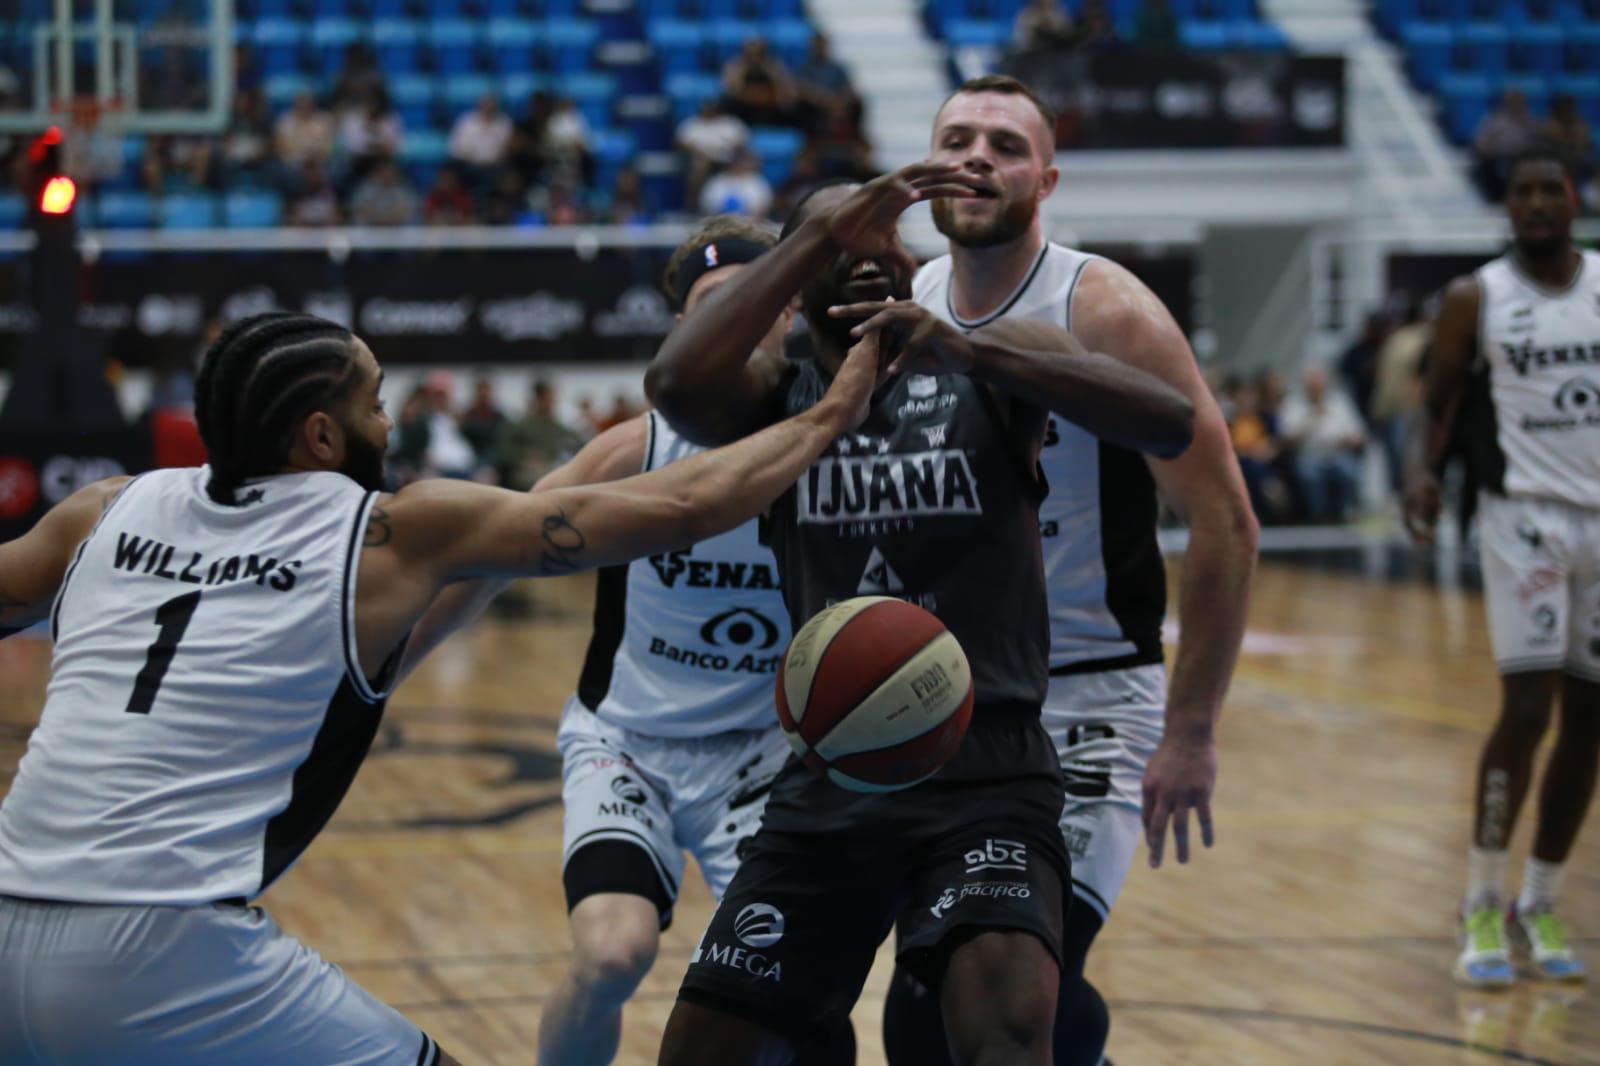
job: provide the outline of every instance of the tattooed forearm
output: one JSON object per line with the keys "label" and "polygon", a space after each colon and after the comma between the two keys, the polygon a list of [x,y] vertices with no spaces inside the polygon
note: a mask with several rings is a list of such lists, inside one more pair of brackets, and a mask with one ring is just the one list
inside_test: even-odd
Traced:
{"label": "tattooed forearm", "polygon": [[540,572],[546,575],[562,575],[574,573],[585,567],[580,557],[586,546],[586,539],[580,530],[570,522],[564,511],[558,510],[556,514],[548,516],[542,522],[542,547],[540,559]]}
{"label": "tattooed forearm", "polygon": [[393,533],[390,519],[385,510],[380,506],[374,505],[369,513],[368,521],[363,542],[364,547],[373,548],[385,546],[392,540]]}

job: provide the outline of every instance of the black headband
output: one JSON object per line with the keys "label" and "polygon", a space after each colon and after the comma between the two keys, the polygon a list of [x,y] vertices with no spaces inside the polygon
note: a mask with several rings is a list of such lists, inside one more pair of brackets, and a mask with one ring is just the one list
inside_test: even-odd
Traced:
{"label": "black headband", "polygon": [[672,276],[673,299],[682,308],[694,283],[707,272],[726,266],[751,262],[769,250],[769,246],[752,240],[737,238],[707,242],[682,260]]}

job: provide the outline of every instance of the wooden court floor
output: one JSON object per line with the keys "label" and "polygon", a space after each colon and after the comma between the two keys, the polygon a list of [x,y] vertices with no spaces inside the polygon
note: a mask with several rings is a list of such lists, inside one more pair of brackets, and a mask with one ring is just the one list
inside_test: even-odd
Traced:
{"label": "wooden court floor", "polygon": [[[1274,561],[1262,564],[1247,647],[1223,723],[1217,847],[1186,867],[1151,871],[1140,862],[1092,958],[1090,972],[1114,1009],[1111,1052],[1119,1066],[1254,1064],[1600,1063],[1600,994],[1531,984],[1504,994],[1463,994],[1452,985],[1453,913],[1463,874],[1471,770],[1494,709],[1496,687],[1478,596]],[[539,1008],[569,952],[559,874],[561,832],[555,726],[588,640],[589,578],[538,584],[530,620],[491,619],[449,644],[397,694],[376,747],[337,819],[264,903],[283,924],[419,1023],[467,1063],[531,1064]],[[658,964],[627,1014],[622,1064],[652,1064],[659,1034],[710,901],[692,876]],[[0,791],[6,786],[41,704],[49,649],[43,641],[19,639],[0,644]],[[1592,966],[1600,966],[1600,837],[1591,820],[1568,872],[1566,913]],[[865,1066],[883,1062],[877,1029],[888,966],[882,953],[855,1018]]]}

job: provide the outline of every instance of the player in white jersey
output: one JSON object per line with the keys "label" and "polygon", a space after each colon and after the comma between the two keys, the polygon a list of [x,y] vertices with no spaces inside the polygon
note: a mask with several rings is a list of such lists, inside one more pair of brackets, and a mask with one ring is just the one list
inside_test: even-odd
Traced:
{"label": "player in white jersey", "polygon": [[[720,899],[738,866],[740,844],[758,828],[772,779],[791,751],[772,708],[773,682],[791,631],[774,560],[752,522],[699,544],[600,571],[592,638],[576,694],[563,713],[558,739],[563,761],[564,843],[563,877],[574,946],[570,970],[545,1004],[540,1023],[539,1060],[543,1066],[602,1066],[616,1055],[623,1007],[653,965],[685,871],[685,853],[694,854],[713,896]],[[610,481],[666,466],[707,450],[684,439],[652,411],[603,433],[536,486],[540,489]],[[708,220],[674,252],[663,285],[674,304],[688,310],[776,243],[775,234],[748,218],[721,215]],[[781,359],[794,312],[785,310],[758,347],[769,357]],[[848,1052],[837,1046],[828,1066],[847,1064]]]}
{"label": "player in white jersey", "polygon": [[[1571,177],[1555,153],[1530,153],[1510,168],[1506,206],[1515,239],[1510,253],[1451,283],[1441,307],[1428,371],[1425,416],[1409,459],[1407,521],[1420,544],[1430,543],[1440,504],[1437,474],[1453,438],[1466,444],[1480,488],[1479,539],[1491,641],[1503,687],[1500,714],[1481,754],[1456,979],[1471,986],[1505,985],[1514,981],[1511,947],[1521,949],[1536,977],[1579,980],[1585,971],[1553,909],[1564,864],[1581,827],[1600,763],[1600,254],[1575,248],[1570,232],[1577,204]],[[1561,721],[1542,782],[1536,832],[1519,896],[1508,902],[1505,890],[1507,851],[1558,691]]]}
{"label": "player in white jersey", "polygon": [[211,465],[96,483],[52,510],[25,536],[0,546],[0,635],[49,617],[56,642],[47,702],[0,813],[0,1061],[12,1066],[53,1063],[412,1064],[450,1062],[427,1036],[249,906],[305,849],[331,816],[367,752],[395,676],[448,630],[468,597],[440,592],[467,579],[564,574],[614,564],[709,538],[750,521],[841,433],[859,426],[878,366],[876,342],[856,347],[822,406],[729,447],[612,484],[520,494],[465,482],[422,482],[380,498],[384,451],[392,424],[379,399],[380,369],[370,350],[345,329],[312,316],[273,312],[237,322],[207,352],[197,380],[196,413]]}
{"label": "player in white jersey", "polygon": [[[1194,810],[1205,845],[1213,843],[1209,803],[1216,776],[1214,728],[1241,644],[1258,530],[1220,412],[1205,387],[1183,334],[1154,293],[1116,263],[1045,241],[1038,207],[1056,186],[1052,115],[1013,78],[988,77],[965,83],[936,116],[930,160],[956,164],[991,195],[984,199],[936,202],[933,215],[952,252],[927,264],[914,279],[912,304],[880,309],[910,331],[955,327],[966,333],[994,322],[1036,319],[1068,327],[1088,349],[1121,357],[1180,388],[1195,404],[1195,441],[1180,458],[1165,461],[1115,446],[1062,419],[1051,417],[1040,459],[1050,491],[1039,512],[1050,616],[1050,686],[1042,715],[1060,756],[1067,791],[1060,827],[1072,859],[1073,900],[1067,912],[1055,1039],[1057,1066],[1100,1063],[1110,1022],[1103,999],[1083,975],[1084,958],[1122,888],[1143,829],[1153,866],[1159,865],[1169,824],[1180,863],[1189,859],[1188,817]],[[937,1001],[902,972],[892,985],[884,1023],[886,1043],[895,1066],[923,1066],[949,1060],[936,1023]],[[1191,527],[1178,607],[1183,632],[1170,687],[1163,663],[1161,629],[1166,607],[1165,572],[1156,540],[1157,487]]]}

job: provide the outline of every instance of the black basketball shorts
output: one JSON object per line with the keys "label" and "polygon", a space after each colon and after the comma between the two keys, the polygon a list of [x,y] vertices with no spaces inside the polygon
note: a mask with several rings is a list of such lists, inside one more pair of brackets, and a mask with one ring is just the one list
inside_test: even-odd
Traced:
{"label": "black basketball shorts", "polygon": [[1039,937],[1059,963],[1065,886],[1070,884],[1069,862],[1058,827],[1063,793],[1057,757],[1035,714],[985,713],[981,707],[957,757],[935,779],[898,793],[861,796],[817,778],[793,758],[778,775],[763,824],[695,952],[680,991],[680,998],[748,1018],[801,1042],[836,1027],[854,1007],[878,947],[898,919],[901,925],[900,960],[929,987],[938,987],[952,933],[988,929],[1021,930]]}

